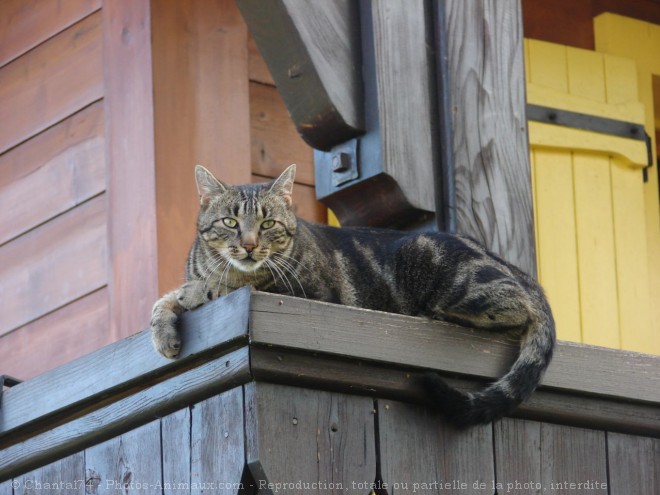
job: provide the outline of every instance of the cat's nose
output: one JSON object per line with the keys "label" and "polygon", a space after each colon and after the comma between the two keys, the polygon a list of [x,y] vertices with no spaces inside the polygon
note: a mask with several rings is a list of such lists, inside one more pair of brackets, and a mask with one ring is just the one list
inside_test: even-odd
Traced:
{"label": "cat's nose", "polygon": [[248,253],[252,253],[252,251],[257,247],[253,244],[242,244],[242,246]]}

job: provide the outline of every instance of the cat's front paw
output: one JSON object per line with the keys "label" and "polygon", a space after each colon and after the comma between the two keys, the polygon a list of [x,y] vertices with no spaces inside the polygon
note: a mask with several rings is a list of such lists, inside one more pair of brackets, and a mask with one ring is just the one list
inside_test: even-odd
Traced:
{"label": "cat's front paw", "polygon": [[167,358],[172,359],[177,358],[181,350],[181,339],[179,334],[175,327],[175,322],[168,320],[164,320],[153,318],[151,324],[152,338],[152,342],[155,350]]}
{"label": "cat's front paw", "polygon": [[194,280],[186,283],[178,289],[176,291],[176,300],[179,305],[186,310],[193,310],[211,300],[213,295],[211,290],[208,290],[203,282],[199,280]]}

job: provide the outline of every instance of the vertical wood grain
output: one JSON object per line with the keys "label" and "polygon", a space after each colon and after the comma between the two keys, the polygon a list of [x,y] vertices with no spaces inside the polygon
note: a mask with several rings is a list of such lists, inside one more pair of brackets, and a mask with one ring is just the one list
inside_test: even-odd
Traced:
{"label": "vertical wood grain", "polygon": [[539,280],[547,294],[555,320],[558,339],[576,342],[582,342],[580,302],[579,291],[573,169],[571,151],[544,149],[534,149],[535,207],[537,220],[539,263],[538,270]]}
{"label": "vertical wood grain", "polygon": [[577,239],[577,249],[579,269],[580,301],[582,316],[582,334],[584,343],[615,348],[620,348],[620,343],[616,273],[609,159],[605,156],[576,153],[573,157]]}
{"label": "vertical wood grain", "polygon": [[382,147],[383,170],[397,181],[407,200],[413,207],[428,211],[435,211],[434,178],[434,167],[436,163],[434,109],[431,83],[433,65],[430,48],[430,18],[432,14],[431,4],[420,0],[402,2],[395,0],[380,0],[372,3],[373,30],[379,119]]}
{"label": "vertical wood grain", "polygon": [[185,488],[190,486],[191,476],[191,412],[188,407],[161,418],[162,465],[163,475],[163,495],[174,495],[182,493],[186,493]]}
{"label": "vertical wood grain", "polygon": [[154,145],[154,119],[152,93],[150,4],[149,0],[104,0],[103,11],[104,64],[106,151],[108,190],[108,219],[110,270],[110,303],[111,333],[115,341],[142,329],[149,320],[151,307],[158,295],[155,170]]}
{"label": "vertical wood grain", "polygon": [[177,0],[151,1],[153,45],[155,132],[158,256],[159,291],[163,292],[181,284],[186,257],[195,233],[195,221],[199,205],[194,178],[194,165],[200,162],[220,179],[231,184],[242,184],[250,182],[250,124],[247,28],[233,0],[217,0],[206,2],[181,2]]}
{"label": "vertical wood grain", "polygon": [[[651,291],[650,278],[653,268],[649,266],[648,241],[644,195],[644,182],[640,178],[640,171],[627,166],[623,160],[611,156],[610,161],[612,192],[613,219],[620,326],[621,348],[654,354],[660,353],[660,343],[653,328],[650,295]],[[609,55],[604,55],[604,69],[606,84],[606,101],[612,104],[622,104],[639,101],[637,68],[633,60]]]}
{"label": "vertical wood grain", "polygon": [[599,483],[599,489],[591,489],[587,493],[600,494],[608,494],[607,486],[603,488],[602,484],[607,484],[607,472],[606,447],[605,432],[565,426],[543,423],[541,427],[541,480],[542,486],[556,494],[569,494],[576,493],[576,487],[571,488],[570,483],[590,481]]}
{"label": "vertical wood grain", "polygon": [[[240,483],[245,461],[245,449],[243,403],[243,387],[237,387],[195,405],[192,410],[191,441],[191,495],[209,493],[214,484],[218,493],[237,493],[235,486]],[[221,488],[220,483],[224,484]]]}
{"label": "vertical wood grain", "polygon": [[0,68],[0,153],[14,146],[49,127],[103,96],[103,75],[101,13],[97,12],[77,23],[15,61]]}
{"label": "vertical wood grain", "polygon": [[25,474],[15,479],[14,493],[19,494],[26,494],[58,495],[65,493],[68,495],[83,495],[86,493],[85,478],[85,470],[84,466],[85,460],[84,453],[80,452],[54,462],[48,465]]}
{"label": "vertical wood grain", "polygon": [[4,65],[14,59],[94,12],[101,7],[101,0],[68,0],[64,2],[58,1],[26,0],[5,0],[0,3],[0,55],[0,66]]}
{"label": "vertical wood grain", "polygon": [[12,483],[15,480],[8,480],[0,483],[0,495],[14,495],[14,493]]}
{"label": "vertical wood grain", "polygon": [[283,489],[282,493],[292,494],[325,493],[337,494],[341,493],[362,494],[367,493],[369,489],[357,487],[353,483],[373,482],[376,475],[373,402],[368,398],[262,383],[253,383],[246,387],[246,408],[247,460],[257,485],[268,483],[320,483],[318,490],[304,487]]}
{"label": "vertical wood grain", "polygon": [[[387,493],[412,493],[416,490],[420,493],[475,493],[492,494],[495,469],[493,453],[492,429],[490,425],[483,425],[460,431],[448,426],[442,419],[427,408],[387,400],[378,400],[379,457],[382,481],[387,485]],[[434,481],[448,483],[442,487],[427,485]]]}
{"label": "vertical wood grain", "polygon": [[521,2],[517,0],[498,2],[483,2],[476,0],[447,0],[446,5],[448,28],[448,45],[451,95],[453,108],[453,146],[456,182],[458,232],[477,238],[490,249],[531,275],[536,275],[530,171],[526,129]]}
{"label": "vertical wood grain", "polygon": [[496,481],[502,486],[501,493],[520,495],[526,495],[531,493],[538,494],[544,491],[536,489],[541,482],[541,435],[541,422],[505,418],[494,423],[494,438],[496,466]]}
{"label": "vertical wood grain", "polygon": [[26,380],[94,351],[110,343],[111,339],[108,330],[109,315],[108,310],[108,290],[104,287],[34,321],[0,337],[0,363],[2,363],[2,372],[21,379]]}
{"label": "vertical wood grain", "polygon": [[642,494],[654,494],[660,492],[660,439],[607,432],[607,441],[610,493],[615,494],[637,493]]}
{"label": "vertical wood grain", "polygon": [[65,211],[82,203],[105,190],[105,170],[103,112],[102,103],[98,102],[0,156],[0,245]]}
{"label": "vertical wood grain", "polygon": [[89,488],[89,492],[97,495],[123,493],[130,494],[161,495],[162,474],[161,467],[160,419],[152,422],[85,450],[84,454],[85,464],[85,477]]}

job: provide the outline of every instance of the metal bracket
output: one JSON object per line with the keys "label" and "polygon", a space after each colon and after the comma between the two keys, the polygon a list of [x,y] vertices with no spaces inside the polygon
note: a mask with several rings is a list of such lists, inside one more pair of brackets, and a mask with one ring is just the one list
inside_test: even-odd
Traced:
{"label": "metal bracket", "polygon": [[316,154],[317,160],[317,166],[332,169],[332,185],[336,187],[356,179],[359,177],[358,155],[358,139],[354,139],[341,144],[331,149],[330,152]]}

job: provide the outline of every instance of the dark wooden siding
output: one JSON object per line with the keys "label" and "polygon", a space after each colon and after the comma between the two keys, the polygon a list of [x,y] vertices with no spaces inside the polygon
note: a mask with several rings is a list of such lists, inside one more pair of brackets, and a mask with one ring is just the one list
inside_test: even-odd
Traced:
{"label": "dark wooden siding", "polygon": [[[424,407],[397,402],[272,384],[258,383],[237,387],[13,479],[17,494],[39,483],[82,483],[66,493],[111,493],[122,488],[129,493],[257,493],[256,488],[272,483],[273,492],[294,494],[313,493],[368,493],[371,487],[385,488],[387,493],[461,493],[480,494],[577,493],[654,495],[660,488],[660,439],[592,430],[526,420],[506,419],[488,425],[460,431],[447,425]],[[12,482],[0,483],[0,494],[11,493],[7,488]],[[304,484],[318,483],[321,489],[306,488]]]}

